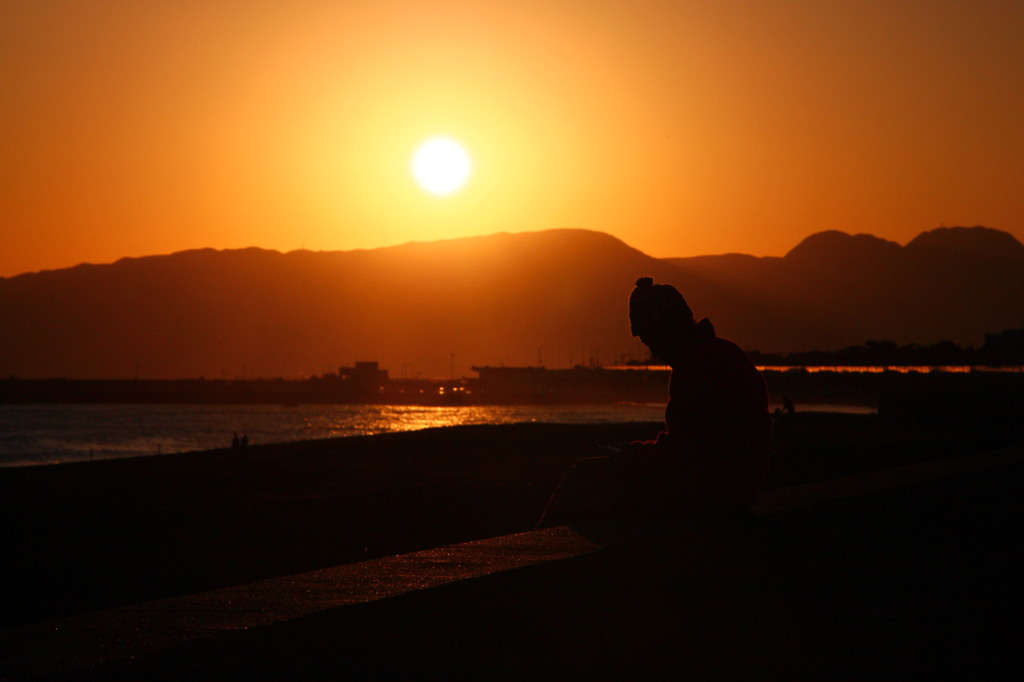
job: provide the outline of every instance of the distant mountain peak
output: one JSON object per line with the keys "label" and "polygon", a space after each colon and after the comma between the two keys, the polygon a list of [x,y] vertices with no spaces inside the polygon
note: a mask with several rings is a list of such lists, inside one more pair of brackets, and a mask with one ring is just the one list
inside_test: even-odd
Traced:
{"label": "distant mountain peak", "polygon": [[880,238],[873,235],[861,233],[853,235],[837,230],[828,230],[809,235],[784,256],[787,261],[797,263],[809,263],[826,261],[873,258],[890,256],[899,253],[901,248],[898,243]]}
{"label": "distant mountain peak", "polygon": [[1012,235],[1003,231],[982,226],[968,227],[942,227],[923,232],[906,245],[905,249],[909,252],[925,254],[945,254],[961,256],[965,255],[1002,260],[1013,259],[1024,259],[1024,245]]}

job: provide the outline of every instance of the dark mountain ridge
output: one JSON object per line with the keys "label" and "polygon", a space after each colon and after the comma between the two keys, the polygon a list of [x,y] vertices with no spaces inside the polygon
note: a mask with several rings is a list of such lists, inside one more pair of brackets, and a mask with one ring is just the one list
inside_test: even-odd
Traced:
{"label": "dark mountain ridge", "polygon": [[686,274],[702,276],[711,287],[752,292],[774,310],[782,311],[799,322],[783,340],[769,327],[749,330],[756,339],[774,339],[761,347],[787,347],[789,351],[838,348],[862,343],[868,339],[927,344],[948,340],[961,344],[981,344],[986,333],[1024,325],[1024,246],[1008,233],[982,227],[941,228],[923,233],[904,246],[870,235],[828,231],[810,235],[783,257],[758,258],[734,255],[666,259]]}
{"label": "dark mountain ridge", "polygon": [[629,335],[625,303],[636,277],[645,274],[678,285],[698,316],[710,316],[719,332],[749,348],[776,352],[837,348],[874,339],[926,343],[947,339],[960,343],[980,343],[984,333],[1020,325],[1024,311],[1024,247],[1008,234],[983,228],[958,229],[925,234],[904,247],[870,236],[828,232],[810,236],[782,259],[734,255],[657,260],[606,234],[584,230],[555,230],[414,243],[380,249],[336,252],[201,249],[0,278],[0,375],[82,378],[293,377],[330,371],[356,360],[377,360],[395,376],[468,374],[470,364],[565,366],[645,357],[645,350]]}
{"label": "dark mountain ridge", "polygon": [[130,377],[137,371],[144,377],[294,376],[331,370],[355,360],[376,359],[395,374],[448,375],[455,354],[457,372],[468,373],[469,364],[536,364],[540,353],[551,364],[579,363],[600,352],[609,363],[614,351],[627,352],[624,301],[638,273],[654,272],[664,278],[674,270],[607,235],[584,231],[561,230],[528,234],[507,234],[350,252],[277,252],[258,249],[219,251],[203,249],[23,275],[0,281],[1,373],[21,376]]}

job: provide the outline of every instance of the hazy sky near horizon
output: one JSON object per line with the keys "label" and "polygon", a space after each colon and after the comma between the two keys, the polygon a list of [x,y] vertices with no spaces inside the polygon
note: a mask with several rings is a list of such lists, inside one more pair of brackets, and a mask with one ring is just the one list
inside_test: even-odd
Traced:
{"label": "hazy sky near horizon", "polygon": [[[608,232],[651,255],[664,257],[734,252],[781,256],[811,232],[827,229],[870,233],[902,243],[937,225],[984,225],[1024,236],[1024,2],[1017,0],[684,0],[625,3],[614,0],[276,1],[11,0],[0,4],[0,275],[200,247],[344,250],[499,232],[578,227]],[[419,142],[438,133],[461,140],[472,158],[473,174],[465,188],[443,199],[423,192],[409,173],[410,157]]]}

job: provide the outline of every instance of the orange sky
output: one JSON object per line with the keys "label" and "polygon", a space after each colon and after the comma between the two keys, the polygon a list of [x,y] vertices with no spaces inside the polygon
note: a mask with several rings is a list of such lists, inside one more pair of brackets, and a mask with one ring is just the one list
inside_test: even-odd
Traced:
{"label": "orange sky", "polygon": [[[225,0],[182,2],[11,0],[0,5],[0,275],[200,247],[346,250],[503,231],[577,227],[607,231],[653,256],[680,256],[731,251],[780,256],[809,233],[825,229],[872,233],[901,243],[940,224],[986,225],[1024,237],[1024,7],[1018,0],[704,1],[639,2],[567,0],[376,2]],[[474,160],[474,175],[463,191],[441,199],[419,190],[408,169],[416,143],[436,133],[462,140]]]}

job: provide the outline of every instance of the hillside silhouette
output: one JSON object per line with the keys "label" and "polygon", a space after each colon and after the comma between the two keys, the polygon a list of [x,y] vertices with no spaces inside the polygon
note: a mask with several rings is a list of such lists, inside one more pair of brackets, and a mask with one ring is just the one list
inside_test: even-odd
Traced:
{"label": "hillside silhouette", "polygon": [[986,333],[1022,326],[1024,315],[1024,246],[1008,233],[982,227],[940,228],[921,234],[905,246],[867,234],[852,235],[834,230],[811,235],[782,257],[755,257],[736,254],[666,259],[681,270],[681,276],[699,277],[711,288],[745,293],[793,324],[789,329],[776,325],[770,317],[752,315],[739,325],[758,349],[785,348],[789,351],[836,349],[874,339],[901,343],[933,344],[945,340],[967,345],[980,345]]}
{"label": "hillside silhouette", "polygon": [[629,337],[625,301],[639,273],[678,285],[698,316],[710,316],[721,334],[750,349],[774,352],[840,348],[879,338],[902,343],[980,343],[985,333],[1020,325],[1024,311],[1024,247],[1008,234],[984,228],[949,228],[926,233],[904,246],[866,235],[825,232],[810,236],[783,258],[759,258],[737,254],[657,260],[606,234],[584,230],[555,230],[408,244],[380,249],[337,252],[202,249],[0,278],[0,376],[81,378],[294,377],[331,371],[354,360],[377,360],[395,376],[466,374],[470,365],[546,365],[552,367],[646,357],[642,347]]}

